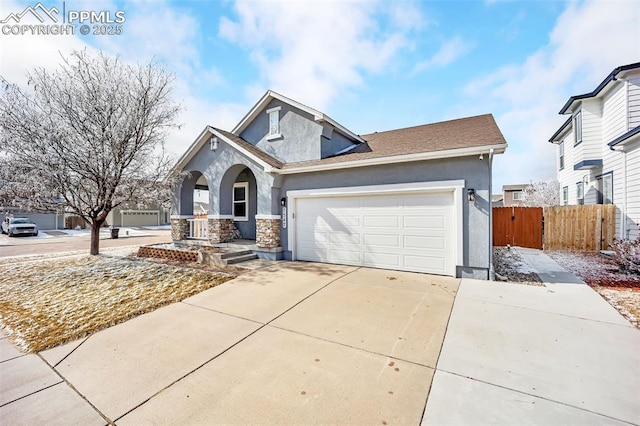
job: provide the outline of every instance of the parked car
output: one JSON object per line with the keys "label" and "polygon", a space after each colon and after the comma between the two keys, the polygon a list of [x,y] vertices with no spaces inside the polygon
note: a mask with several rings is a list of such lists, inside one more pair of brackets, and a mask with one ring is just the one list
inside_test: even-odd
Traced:
{"label": "parked car", "polygon": [[37,225],[27,218],[5,217],[3,221],[2,220],[1,230],[3,234],[8,234],[9,238],[18,235],[29,235],[38,236],[38,229]]}

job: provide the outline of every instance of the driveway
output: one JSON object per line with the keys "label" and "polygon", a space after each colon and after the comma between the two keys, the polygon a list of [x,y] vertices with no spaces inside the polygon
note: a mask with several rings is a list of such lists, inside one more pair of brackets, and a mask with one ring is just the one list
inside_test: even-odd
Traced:
{"label": "driveway", "polygon": [[[87,424],[103,424],[106,420],[124,424],[300,423],[420,424],[459,281],[454,278],[313,263],[284,262],[240,277],[177,304],[170,305],[98,333],[87,339],[39,354],[48,366],[36,354],[11,358],[0,365],[3,372],[0,415],[6,422],[81,422]],[[29,373],[29,380],[21,379],[21,371]]]}
{"label": "driveway", "polygon": [[87,339],[35,355],[21,355],[4,339],[0,339],[0,419],[12,424],[172,424],[447,424],[640,424],[640,333],[589,287],[577,284],[554,284],[538,287],[313,263],[281,262],[250,273],[200,294],[100,332]]}

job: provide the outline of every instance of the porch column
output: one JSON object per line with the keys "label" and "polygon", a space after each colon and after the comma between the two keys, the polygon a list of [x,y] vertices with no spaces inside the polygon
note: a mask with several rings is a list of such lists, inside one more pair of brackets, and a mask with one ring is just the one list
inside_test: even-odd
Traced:
{"label": "porch column", "polygon": [[194,217],[190,215],[171,215],[170,219],[171,225],[171,232],[172,240],[177,241],[186,240],[189,235],[189,224],[188,220]]}
{"label": "porch column", "polygon": [[280,240],[281,224],[281,215],[256,215],[256,245],[261,248],[275,248],[280,247],[281,239]]}
{"label": "porch column", "polygon": [[226,242],[233,240],[234,229],[233,220],[233,216],[227,215],[210,215],[208,218],[208,239],[211,244],[214,244]]}

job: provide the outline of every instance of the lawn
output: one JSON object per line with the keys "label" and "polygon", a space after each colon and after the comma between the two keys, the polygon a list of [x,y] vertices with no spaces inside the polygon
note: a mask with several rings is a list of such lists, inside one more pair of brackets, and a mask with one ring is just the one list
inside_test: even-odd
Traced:
{"label": "lawn", "polygon": [[91,334],[162,306],[181,300],[232,279],[233,275],[190,268],[178,267],[139,259],[110,256],[83,256],[83,257],[0,264],[0,325],[7,336],[24,352],[38,352]]}

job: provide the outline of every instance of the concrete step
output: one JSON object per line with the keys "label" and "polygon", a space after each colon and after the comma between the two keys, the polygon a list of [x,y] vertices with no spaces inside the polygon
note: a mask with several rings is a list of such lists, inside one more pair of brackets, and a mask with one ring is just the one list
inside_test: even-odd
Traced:
{"label": "concrete step", "polygon": [[258,257],[256,254],[249,252],[249,254],[245,254],[231,257],[224,258],[223,261],[224,261],[226,265],[235,264],[243,262],[250,260],[257,259]]}
{"label": "concrete step", "polygon": [[250,254],[253,252],[250,250],[233,250],[235,251],[231,251],[224,253],[220,254],[220,258],[223,259],[228,259],[234,257],[242,256],[245,255]]}

